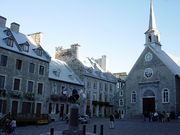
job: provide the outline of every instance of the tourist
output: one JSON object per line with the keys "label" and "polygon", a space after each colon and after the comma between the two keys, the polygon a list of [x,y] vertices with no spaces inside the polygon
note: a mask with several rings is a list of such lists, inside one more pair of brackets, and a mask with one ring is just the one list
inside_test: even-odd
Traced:
{"label": "tourist", "polygon": [[110,129],[113,129],[114,127],[114,115],[112,113],[110,116]]}
{"label": "tourist", "polygon": [[14,117],[11,122],[12,134],[15,135],[16,129],[16,121]]}

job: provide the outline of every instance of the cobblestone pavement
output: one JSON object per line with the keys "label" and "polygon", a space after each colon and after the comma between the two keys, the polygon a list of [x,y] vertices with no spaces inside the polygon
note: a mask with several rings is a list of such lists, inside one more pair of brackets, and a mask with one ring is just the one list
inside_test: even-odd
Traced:
{"label": "cobblestone pavement", "polygon": [[[104,135],[180,135],[180,121],[176,120],[175,120],[168,122],[163,123],[155,122],[150,123],[148,122],[144,122],[144,121],[140,119],[126,120],[116,120],[115,123],[115,128],[113,129],[109,129],[109,119],[107,118],[92,118],[90,124],[87,124],[86,128],[88,132],[93,132],[93,125],[96,124],[97,126],[97,134],[100,134],[100,125],[103,124],[104,126]],[[68,125],[64,122],[66,121],[60,121],[56,122],[53,122],[49,124],[45,125],[31,126],[17,127],[16,134],[17,135],[39,135],[50,131],[50,128],[54,128],[55,131],[61,131],[68,128]],[[80,125],[81,130],[82,129],[82,125]]]}

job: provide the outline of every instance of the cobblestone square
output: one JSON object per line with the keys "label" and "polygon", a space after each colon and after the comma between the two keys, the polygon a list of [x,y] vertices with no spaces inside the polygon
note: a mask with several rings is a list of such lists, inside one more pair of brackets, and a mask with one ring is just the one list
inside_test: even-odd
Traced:
{"label": "cobblestone square", "polygon": [[[163,123],[155,122],[144,122],[143,119],[123,120],[116,119],[115,124],[115,128],[113,129],[109,129],[109,119],[107,118],[92,118],[90,122],[90,124],[87,124],[86,129],[88,132],[93,132],[93,127],[95,123],[97,126],[97,134],[99,135],[100,133],[100,125],[103,124],[104,126],[104,135],[180,135],[180,121],[176,120],[171,120],[173,121]],[[61,131],[68,128],[68,126],[65,121],[59,121],[57,122],[53,122],[46,125],[40,125],[36,126],[34,125],[30,126],[18,127],[17,126],[16,135],[39,135],[50,131],[50,128],[54,128],[55,131]],[[80,125],[80,128],[82,128],[82,125]]]}

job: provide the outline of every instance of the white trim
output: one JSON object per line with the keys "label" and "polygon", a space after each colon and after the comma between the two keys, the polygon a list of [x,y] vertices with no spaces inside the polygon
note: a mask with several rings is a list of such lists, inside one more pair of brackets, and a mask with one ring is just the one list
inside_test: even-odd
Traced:
{"label": "white trim", "polygon": [[0,67],[8,67],[8,58],[9,56],[5,54],[1,53],[0,56],[0,61],[1,63],[1,59],[2,55],[7,56],[7,61],[6,66],[1,66],[0,64]]}
{"label": "white trim", "polygon": [[[38,75],[43,76],[45,75],[45,66],[46,65],[38,64]],[[41,74],[39,73],[40,67],[40,66],[43,66],[44,68],[44,70],[43,74]]]}
{"label": "white trim", "polygon": [[[23,61],[21,59],[17,58],[15,58],[15,70],[18,71],[22,71],[23,67]],[[22,62],[21,65],[21,69],[20,70],[16,68],[17,60],[20,60]]]}
{"label": "white trim", "polygon": [[21,91],[21,88],[22,78],[17,77],[13,77],[13,83],[12,90],[14,90],[14,83],[15,79],[19,79],[20,81],[19,87],[19,91]]}
{"label": "white trim", "polygon": [[[28,71],[28,73],[34,74],[35,74],[35,72],[36,64],[32,62],[29,62]],[[31,63],[34,64],[34,72],[32,73],[30,71],[30,65]]]}
{"label": "white trim", "polygon": [[[137,101],[137,92],[136,91],[132,91],[131,94],[131,103],[136,103]],[[132,95],[135,94],[136,101],[134,102],[132,99]]]}
{"label": "white trim", "polygon": [[[170,101],[170,92],[168,88],[163,88],[161,94],[162,99],[162,103],[169,103]],[[168,101],[163,101],[165,100],[164,97],[164,93],[166,89],[168,93]]]}
{"label": "white trim", "polygon": [[123,97],[124,94],[123,90],[120,90],[119,95],[121,97]]}
{"label": "white trim", "polygon": [[[36,92],[34,92],[38,95],[43,96],[44,90],[44,82],[37,82]],[[41,83],[43,85],[42,90],[42,94],[38,94],[38,84]]]}
{"label": "white trim", "polygon": [[6,87],[7,75],[1,74],[0,75],[0,76],[4,76],[5,77],[4,84],[4,90]]}
{"label": "white trim", "polygon": [[34,93],[35,81],[33,80],[27,80],[26,87],[26,92],[28,92],[28,83],[29,81],[33,82],[33,88],[32,93]]}

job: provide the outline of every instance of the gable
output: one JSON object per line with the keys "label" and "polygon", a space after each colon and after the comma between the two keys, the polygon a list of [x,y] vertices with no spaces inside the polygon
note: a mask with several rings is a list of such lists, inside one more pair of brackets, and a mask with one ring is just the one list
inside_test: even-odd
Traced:
{"label": "gable", "polygon": [[[159,56],[160,54],[154,51],[150,46],[146,46],[145,48],[134,65],[127,77],[127,80],[131,78],[132,79],[138,79],[140,81],[138,82],[150,81],[159,80],[159,78],[164,72],[168,74],[165,75],[169,75],[173,74],[172,70],[166,65],[168,64],[163,61],[167,59],[163,59]],[[167,55],[166,57],[168,57]]]}

